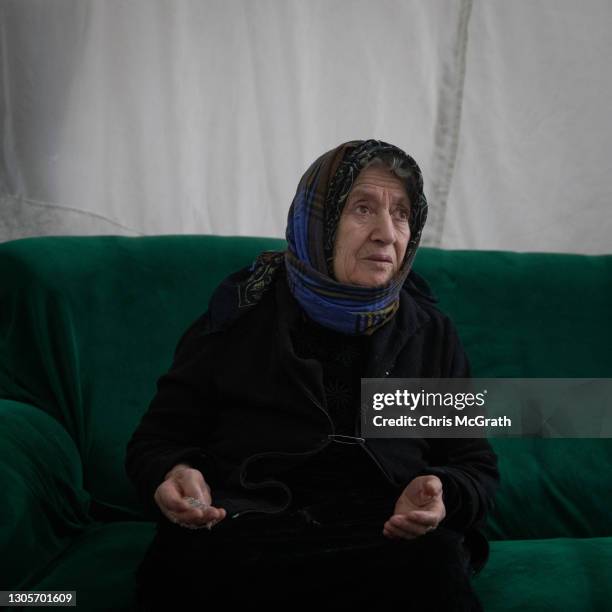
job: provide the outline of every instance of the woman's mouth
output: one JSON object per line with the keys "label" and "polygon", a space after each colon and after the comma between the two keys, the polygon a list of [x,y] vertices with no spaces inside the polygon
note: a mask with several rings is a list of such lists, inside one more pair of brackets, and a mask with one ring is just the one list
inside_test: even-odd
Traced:
{"label": "woman's mouth", "polygon": [[393,261],[391,257],[387,255],[371,255],[366,258],[366,260],[371,261],[377,263],[382,263],[393,264]]}

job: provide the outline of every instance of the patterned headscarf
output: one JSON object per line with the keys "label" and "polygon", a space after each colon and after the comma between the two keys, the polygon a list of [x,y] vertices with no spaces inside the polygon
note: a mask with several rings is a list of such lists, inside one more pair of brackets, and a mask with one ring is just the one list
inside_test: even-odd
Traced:
{"label": "patterned headscarf", "polygon": [[[348,334],[369,334],[383,325],[395,314],[399,305],[399,292],[408,275],[419,243],[427,212],[427,203],[423,191],[422,173],[414,159],[393,145],[377,140],[347,142],[323,154],[310,166],[301,179],[289,211],[286,231],[287,249],[281,252],[268,251],[261,254],[251,268],[252,274],[239,288],[239,307],[249,307],[258,301],[284,263],[289,289],[308,316],[323,326]],[[405,160],[413,175],[404,181],[411,204],[409,222],[411,234],[402,265],[391,281],[383,286],[367,287],[341,283],[335,280],[333,273],[333,252],[338,224],[348,195],[358,175],[372,158],[392,154]]]}

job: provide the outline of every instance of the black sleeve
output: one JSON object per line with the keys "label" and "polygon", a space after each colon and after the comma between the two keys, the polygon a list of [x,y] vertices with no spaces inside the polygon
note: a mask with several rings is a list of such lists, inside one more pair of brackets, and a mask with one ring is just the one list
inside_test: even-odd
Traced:
{"label": "black sleeve", "polygon": [[207,336],[209,316],[207,312],[192,324],[181,338],[176,348],[173,362],[168,372],[158,379],[156,393],[127,445],[125,460],[126,473],[136,489],[148,517],[154,520],[161,518],[162,514],[153,497],[156,489],[162,483],[167,472],[178,463],[186,463],[202,472],[205,479],[209,482],[211,467],[201,446],[211,423],[214,397],[202,397],[202,389],[210,369],[209,346],[211,339]]}
{"label": "black sleeve", "polygon": [[[459,531],[466,531],[471,527],[482,526],[494,504],[494,497],[500,482],[497,457],[487,438],[433,438],[429,440],[433,464],[420,475],[433,474],[439,477],[443,486],[443,499],[446,509],[446,517],[440,524]],[[441,376],[445,378],[470,378],[470,365],[453,324],[447,318],[445,322],[446,351],[445,349],[446,365]]]}

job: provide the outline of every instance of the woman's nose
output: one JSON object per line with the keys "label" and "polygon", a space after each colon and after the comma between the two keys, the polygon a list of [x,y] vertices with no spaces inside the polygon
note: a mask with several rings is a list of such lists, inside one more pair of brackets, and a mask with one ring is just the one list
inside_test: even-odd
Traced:
{"label": "woman's nose", "polygon": [[396,238],[396,232],[392,217],[388,210],[380,211],[380,214],[376,215],[375,224],[371,236],[373,240],[384,242],[386,244],[395,242]]}

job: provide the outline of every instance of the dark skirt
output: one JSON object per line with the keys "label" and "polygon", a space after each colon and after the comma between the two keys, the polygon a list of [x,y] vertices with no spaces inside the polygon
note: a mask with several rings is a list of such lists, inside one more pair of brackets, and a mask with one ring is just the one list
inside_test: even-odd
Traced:
{"label": "dark skirt", "polygon": [[203,609],[214,603],[267,603],[276,610],[305,605],[405,605],[407,609],[418,611],[478,611],[482,609],[470,582],[471,569],[469,554],[461,534],[441,527],[417,538],[390,540],[382,534],[384,522],[391,516],[393,506],[369,503],[360,508],[353,507],[350,518],[335,508],[321,506],[309,507],[280,516],[245,515],[236,519],[226,519],[211,529],[189,530],[166,521],[158,523],[156,535],[137,573],[137,593],[140,610]]}

